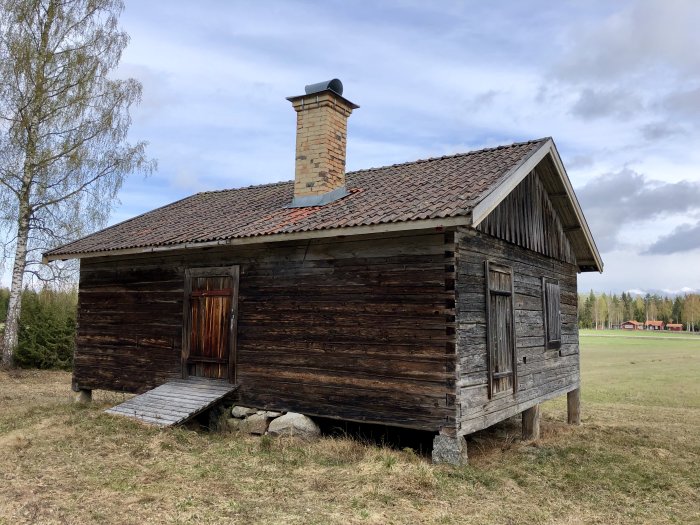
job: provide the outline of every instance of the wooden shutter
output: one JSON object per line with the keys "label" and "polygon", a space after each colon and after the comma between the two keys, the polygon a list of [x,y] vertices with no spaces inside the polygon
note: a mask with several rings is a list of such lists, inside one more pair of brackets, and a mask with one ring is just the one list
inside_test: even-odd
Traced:
{"label": "wooden shutter", "polygon": [[489,398],[498,393],[512,390],[517,391],[517,375],[515,353],[516,344],[514,307],[513,272],[511,267],[485,261],[486,289],[486,304],[489,387]]}
{"label": "wooden shutter", "polygon": [[545,345],[547,349],[557,349],[561,347],[561,324],[560,291],[560,285],[558,281],[547,278],[543,278],[542,291],[543,289],[543,313],[544,323]]}

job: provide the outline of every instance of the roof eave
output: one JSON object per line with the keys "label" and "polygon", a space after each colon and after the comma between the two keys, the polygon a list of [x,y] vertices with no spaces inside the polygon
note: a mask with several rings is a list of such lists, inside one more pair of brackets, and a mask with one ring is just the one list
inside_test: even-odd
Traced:
{"label": "roof eave", "polygon": [[336,228],[298,232],[282,233],[200,242],[190,242],[157,246],[157,245],[132,248],[76,253],[65,253],[53,254],[49,252],[43,254],[42,261],[46,263],[58,260],[81,259],[163,252],[182,250],[200,249],[223,246],[233,246],[301,240],[395,232],[446,228],[460,226],[468,226],[472,223],[470,213],[458,216],[415,220]]}
{"label": "roof eave", "polygon": [[604,264],[579,202],[575,194],[570,180],[554,142],[550,139],[549,144],[549,151],[557,169],[565,186],[567,194],[574,209],[578,221],[584,234],[596,268],[599,273],[603,273]]}

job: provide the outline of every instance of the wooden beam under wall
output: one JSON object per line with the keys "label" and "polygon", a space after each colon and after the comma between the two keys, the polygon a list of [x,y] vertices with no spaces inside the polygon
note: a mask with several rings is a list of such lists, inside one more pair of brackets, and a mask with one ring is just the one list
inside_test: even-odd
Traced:
{"label": "wooden beam under wall", "polygon": [[527,441],[539,439],[540,435],[540,405],[538,404],[522,412],[522,440]]}
{"label": "wooden beam under wall", "polygon": [[567,415],[568,423],[572,425],[580,425],[580,388],[577,388],[567,393]]}

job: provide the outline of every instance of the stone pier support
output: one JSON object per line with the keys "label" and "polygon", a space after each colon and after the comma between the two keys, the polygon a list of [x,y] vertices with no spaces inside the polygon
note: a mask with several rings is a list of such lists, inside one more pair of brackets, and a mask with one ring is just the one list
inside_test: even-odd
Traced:
{"label": "stone pier support", "polygon": [[467,444],[464,436],[453,436],[441,434],[435,436],[433,441],[432,458],[432,462],[436,464],[466,465],[468,463]]}

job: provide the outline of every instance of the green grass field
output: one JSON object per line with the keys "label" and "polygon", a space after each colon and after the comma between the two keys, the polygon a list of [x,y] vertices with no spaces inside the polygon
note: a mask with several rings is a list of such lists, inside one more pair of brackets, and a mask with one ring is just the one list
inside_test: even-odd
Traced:
{"label": "green grass field", "polygon": [[582,330],[580,335],[582,350],[581,364],[583,389],[586,402],[627,404],[673,408],[700,408],[700,337],[683,333],[619,332]]}
{"label": "green grass field", "polygon": [[101,411],[122,396],[98,391],[94,405],[85,408],[67,403],[71,376],[63,372],[0,371],[0,524],[102,523],[106,524],[187,523],[285,523],[308,524],[345,523],[397,524],[401,523],[594,524],[700,524],[700,339],[664,334],[649,339],[620,332],[583,332],[581,337],[582,387],[582,426],[566,426],[565,398],[544,403],[541,440],[521,443],[519,424],[512,420],[475,435],[469,441],[470,466],[457,468],[431,465],[428,459],[413,451],[362,443],[346,438],[326,438],[309,445],[290,440],[207,433],[180,428],[162,431],[104,415]]}

